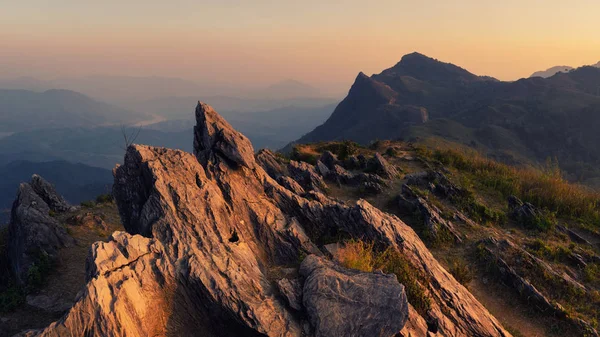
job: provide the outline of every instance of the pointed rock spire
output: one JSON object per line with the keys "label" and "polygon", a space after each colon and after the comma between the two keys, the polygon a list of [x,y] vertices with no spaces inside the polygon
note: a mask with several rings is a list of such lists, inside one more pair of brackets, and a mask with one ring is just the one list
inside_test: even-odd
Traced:
{"label": "pointed rock spire", "polygon": [[194,153],[202,165],[206,166],[209,163],[217,164],[219,162],[223,161],[230,166],[244,166],[250,168],[255,166],[254,150],[249,139],[237,131],[210,106],[202,102],[198,102],[195,113],[197,125],[194,128]]}

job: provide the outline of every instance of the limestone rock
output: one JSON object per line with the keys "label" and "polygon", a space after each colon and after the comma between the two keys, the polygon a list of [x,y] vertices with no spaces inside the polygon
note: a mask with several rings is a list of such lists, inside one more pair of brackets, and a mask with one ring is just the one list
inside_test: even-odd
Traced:
{"label": "limestone rock", "polygon": [[510,196],[508,199],[509,209],[510,211],[509,216],[518,221],[521,225],[528,226],[537,222],[537,220],[541,218],[542,214],[533,204],[527,202],[523,202],[515,196]]}
{"label": "limestone rock", "polygon": [[197,123],[194,129],[194,153],[200,162],[204,165],[210,161],[221,160],[225,160],[246,167],[251,167],[255,164],[254,154],[254,150],[248,138],[233,129],[213,108],[206,104],[199,102],[196,111],[196,119]]}
{"label": "limestone rock", "polygon": [[368,161],[367,168],[368,170],[377,174],[384,178],[389,179],[393,179],[397,178],[399,173],[393,165],[389,164],[387,160],[382,156],[378,153],[375,153],[374,157],[373,157]]}
{"label": "limestone rock", "polygon": [[280,292],[285,298],[288,304],[291,308],[299,311],[302,310],[302,285],[298,279],[290,279],[284,278],[277,281],[277,286]]}
{"label": "limestone rock", "polygon": [[424,199],[416,195],[412,188],[405,184],[402,187],[402,192],[397,198],[399,207],[410,213],[419,212],[423,220],[425,227],[433,240],[437,239],[440,235],[440,230],[443,229],[447,231],[454,239],[458,243],[462,242],[462,236],[455,228],[451,221],[445,219],[441,216],[441,212],[436,206],[432,205]]}
{"label": "limestone rock", "polygon": [[30,184],[22,183],[19,187],[16,199],[13,204],[11,212],[11,218],[8,229],[8,245],[7,249],[11,268],[19,284],[24,284],[27,280],[27,273],[32,265],[42,260],[52,261],[55,257],[59,248],[71,245],[74,241],[56,219],[50,216],[50,207],[36,192]]}
{"label": "limestone rock", "polygon": [[291,178],[287,176],[280,176],[276,181],[284,187],[298,195],[304,195],[305,191],[296,181]]}
{"label": "limestone rock", "polygon": [[266,149],[262,149],[256,154],[255,158],[258,164],[274,179],[278,179],[280,176],[287,175],[287,170],[285,164],[280,161],[277,157],[271,150]]}
{"label": "limestone rock", "polygon": [[291,177],[295,180],[306,190],[322,191],[326,189],[327,185],[323,179],[321,175],[318,174],[315,168],[311,165],[307,163],[295,161],[291,160],[288,166],[288,168]]}
{"label": "limestone rock", "polygon": [[72,206],[55,190],[54,186],[35,173],[32,177],[30,184],[33,189],[38,196],[47,204],[50,209],[56,212],[64,212],[74,210],[74,206]]}
{"label": "limestone rock", "polygon": [[395,336],[404,326],[408,318],[408,304],[403,285],[399,284],[395,275],[388,275],[381,273],[367,273],[345,269],[333,263],[312,255],[301,262],[300,273],[305,279],[303,291],[303,302],[311,323],[315,330],[314,335],[318,337],[325,336]]}
{"label": "limestone rock", "polygon": [[335,155],[330,151],[324,151],[319,160],[320,161],[328,168],[332,170],[335,165],[340,165],[343,163],[339,160],[338,159],[336,155]]}

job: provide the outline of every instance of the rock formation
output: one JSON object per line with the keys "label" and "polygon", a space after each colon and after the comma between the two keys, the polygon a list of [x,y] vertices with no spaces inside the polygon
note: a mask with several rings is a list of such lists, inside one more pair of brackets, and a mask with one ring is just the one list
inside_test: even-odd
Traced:
{"label": "rock formation", "polygon": [[[199,103],[196,112],[197,124],[194,131],[194,155],[176,150],[137,145],[128,148],[123,165],[114,170],[115,180],[113,193],[127,232],[115,232],[109,242],[93,244],[87,266],[87,285],[68,314],[43,330],[23,332],[23,336],[329,336],[337,335],[372,336],[426,336],[428,327],[427,322],[436,321],[435,329],[439,336],[510,336],[485,308],[436,261],[412,229],[396,217],[383,212],[363,200],[349,206],[321,194],[322,180],[312,165],[290,162],[286,188],[266,173],[254,156],[254,151],[248,139],[236,131],[209,106]],[[322,237],[336,233],[375,242],[382,248],[396,249],[430,280],[426,290],[433,301],[427,318],[423,318],[407,303],[403,287],[393,275],[350,271],[326,260],[316,243]],[[308,198],[296,193],[301,187],[290,183],[292,178],[306,189]]]}
{"label": "rock formation", "polygon": [[38,175],[33,175],[31,183],[21,183],[12,207],[8,233],[8,250],[9,261],[13,274],[19,284],[25,284],[31,267],[37,264],[50,262],[54,259],[59,248],[74,244],[73,240],[55,218],[51,217],[51,212],[60,212],[72,208],[54,189],[51,185]]}

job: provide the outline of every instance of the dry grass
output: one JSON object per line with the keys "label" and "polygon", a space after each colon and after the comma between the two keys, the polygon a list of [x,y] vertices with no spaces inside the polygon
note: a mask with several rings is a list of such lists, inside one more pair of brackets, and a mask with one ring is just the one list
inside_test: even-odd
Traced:
{"label": "dry grass", "polygon": [[556,162],[549,161],[544,169],[540,170],[532,168],[520,168],[509,166],[487,158],[474,151],[440,148],[432,151],[424,148],[418,148],[419,154],[429,159],[437,160],[447,167],[452,167],[464,173],[470,174],[477,183],[496,191],[505,197],[515,195],[523,200],[554,213],[558,216],[575,218],[597,227],[600,227],[600,194],[584,187],[566,181],[562,176]]}
{"label": "dry grass", "polygon": [[391,248],[389,248],[382,252],[378,252],[375,248],[373,243],[366,243],[361,241],[351,240],[338,250],[334,258],[347,268],[359,270],[365,272],[371,272],[374,270],[381,270],[386,273],[396,275],[399,282],[404,285],[409,302],[420,314],[425,315],[431,306],[431,300],[425,287],[421,282],[428,283],[428,279],[421,271],[417,269],[399,252]]}

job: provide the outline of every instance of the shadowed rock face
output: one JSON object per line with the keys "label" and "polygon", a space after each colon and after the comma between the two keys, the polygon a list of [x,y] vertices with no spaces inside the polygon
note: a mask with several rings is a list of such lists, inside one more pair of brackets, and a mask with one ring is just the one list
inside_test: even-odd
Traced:
{"label": "shadowed rock face", "polygon": [[22,284],[26,283],[28,272],[33,264],[38,263],[40,259],[47,261],[54,259],[59,248],[73,244],[74,240],[69,236],[64,228],[50,215],[51,211],[61,211],[68,210],[71,206],[67,204],[61,196],[57,194],[53,187],[39,176],[33,175],[31,183],[20,184],[15,201],[12,206],[8,237],[8,253],[10,265],[18,283]]}
{"label": "shadowed rock face", "polygon": [[[44,330],[25,332],[25,336],[311,336],[349,335],[392,336],[399,333],[405,336],[426,336],[427,324],[407,303],[403,288],[393,276],[350,271],[327,261],[313,240],[324,234],[336,232],[376,242],[381,246],[398,249],[432,281],[429,287],[433,303],[430,315],[439,322],[439,334],[443,336],[510,336],[474,297],[440,266],[413,231],[396,217],[382,212],[363,200],[352,206],[341,204],[316,191],[307,191],[308,199],[279,184],[255,160],[252,145],[209,106],[199,103],[196,112],[197,124],[194,131],[194,155],[180,151],[137,145],[131,146],[127,151],[124,164],[115,169],[114,195],[127,233],[115,232],[109,242],[93,244],[87,264],[87,283],[70,313]],[[277,271],[290,268],[293,275],[286,275],[287,281],[277,276]],[[298,260],[307,255],[297,276]],[[287,177],[287,185],[303,190]]]}

